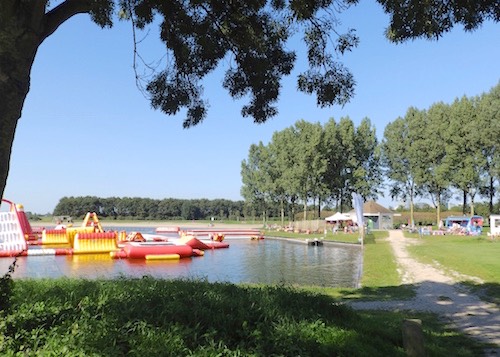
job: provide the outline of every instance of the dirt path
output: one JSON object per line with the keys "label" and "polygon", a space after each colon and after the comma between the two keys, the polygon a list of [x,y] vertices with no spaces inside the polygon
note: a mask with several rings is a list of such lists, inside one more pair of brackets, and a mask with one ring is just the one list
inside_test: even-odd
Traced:
{"label": "dirt path", "polygon": [[438,267],[420,263],[416,260],[411,258],[407,250],[407,245],[418,244],[419,240],[415,239],[404,238],[402,231],[392,230],[388,239],[393,249],[398,265],[403,284],[413,284],[417,287],[415,299],[407,301],[365,302],[354,302],[349,305],[356,309],[410,310],[435,312],[440,315],[454,327],[482,341],[495,344],[498,348],[487,349],[484,354],[488,356],[500,356],[500,310],[496,305],[484,302],[468,291],[466,287],[457,282],[463,280],[474,280],[480,282],[477,278],[464,276],[452,271],[444,271]]}

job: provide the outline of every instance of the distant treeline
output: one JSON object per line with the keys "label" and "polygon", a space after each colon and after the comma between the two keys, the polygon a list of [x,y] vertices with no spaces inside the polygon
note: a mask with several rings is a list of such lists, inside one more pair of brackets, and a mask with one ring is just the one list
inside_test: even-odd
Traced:
{"label": "distant treeline", "polygon": [[114,219],[162,220],[201,220],[213,218],[219,220],[237,220],[253,218],[254,213],[251,208],[245,206],[244,201],[233,201],[225,199],[216,199],[212,200],[204,199],[176,199],[172,198],[162,199],[138,198],[122,197],[103,198],[92,196],[87,196],[83,197],[62,197],[54,210],[53,216],[71,216],[75,218],[81,218],[88,212],[96,212],[99,217]]}

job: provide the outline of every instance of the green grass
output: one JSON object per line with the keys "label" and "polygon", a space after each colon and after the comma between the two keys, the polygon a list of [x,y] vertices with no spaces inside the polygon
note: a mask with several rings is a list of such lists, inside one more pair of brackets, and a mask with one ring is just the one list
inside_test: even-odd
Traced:
{"label": "green grass", "polygon": [[475,237],[467,236],[423,236],[421,240],[423,244],[410,246],[409,250],[411,254],[421,261],[430,264],[437,262],[444,267],[472,277],[477,277],[483,280],[485,284],[479,284],[472,282],[466,282],[478,292],[481,297],[500,304],[500,242],[487,239],[486,236]]}
{"label": "green grass", "polygon": [[335,289],[329,290],[329,293],[336,298],[344,300],[356,299],[363,300],[394,300],[409,299],[415,296],[415,291],[413,286],[407,285],[401,285],[401,280],[397,269],[397,265],[389,242],[384,239],[390,234],[386,231],[374,231],[365,237],[365,243],[363,249],[363,274],[360,289]]}
{"label": "green grass", "polygon": [[[390,243],[385,240],[389,235],[389,231],[376,230],[366,235],[363,247],[363,274],[361,283],[362,289],[344,288],[321,288],[309,287],[308,290],[317,292],[320,291],[329,295],[339,300],[349,300],[353,299],[370,300],[408,299],[414,297],[415,294],[413,286],[404,285],[400,285],[401,281]],[[326,236],[325,240],[359,244],[358,238],[358,234],[331,233]],[[310,239],[314,237],[320,238],[320,235],[288,232],[266,232],[266,236],[299,239]]]}
{"label": "green grass", "polygon": [[390,244],[386,239],[388,236],[388,232],[384,231],[380,231],[367,235],[365,239],[363,261],[363,271],[362,286],[367,287],[378,287],[397,286],[400,284],[400,280],[395,259]]}
{"label": "green grass", "polygon": [[331,296],[284,286],[249,286],[188,280],[124,279],[113,280],[71,280],[67,279],[21,280],[15,282],[11,310],[0,313],[0,354],[4,356],[189,356],[406,356],[402,344],[401,324],[405,318],[420,318],[423,322],[427,352],[429,356],[451,355],[456,356],[478,356],[482,346],[460,334],[444,328],[433,315],[409,315],[402,312],[357,312],[337,303]]}
{"label": "green grass", "polygon": [[426,263],[438,262],[446,267],[464,274],[481,278],[484,282],[500,283],[500,242],[492,241],[482,237],[456,236],[425,236],[421,239],[424,244],[410,246],[408,250],[420,260]]}

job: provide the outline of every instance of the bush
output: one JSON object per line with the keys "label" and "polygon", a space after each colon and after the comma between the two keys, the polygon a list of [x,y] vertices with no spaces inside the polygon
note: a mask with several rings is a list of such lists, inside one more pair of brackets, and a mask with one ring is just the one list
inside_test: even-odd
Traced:
{"label": "bush", "polygon": [[0,311],[9,312],[11,304],[11,299],[14,286],[14,282],[12,278],[12,274],[14,273],[16,267],[17,261],[17,256],[9,267],[8,272],[3,275],[0,279]]}

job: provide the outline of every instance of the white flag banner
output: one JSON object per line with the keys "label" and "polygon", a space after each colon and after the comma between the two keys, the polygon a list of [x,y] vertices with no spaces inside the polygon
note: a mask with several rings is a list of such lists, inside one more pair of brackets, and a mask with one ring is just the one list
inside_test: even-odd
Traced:
{"label": "white flag banner", "polygon": [[361,242],[363,242],[364,236],[364,226],[363,207],[364,201],[362,196],[361,195],[356,193],[352,193],[354,206],[355,211],[357,219]]}
{"label": "white flag banner", "polygon": [[358,223],[358,225],[364,225],[363,210],[363,206],[364,202],[362,196],[356,193],[353,193],[352,196],[353,196],[354,206]]}

